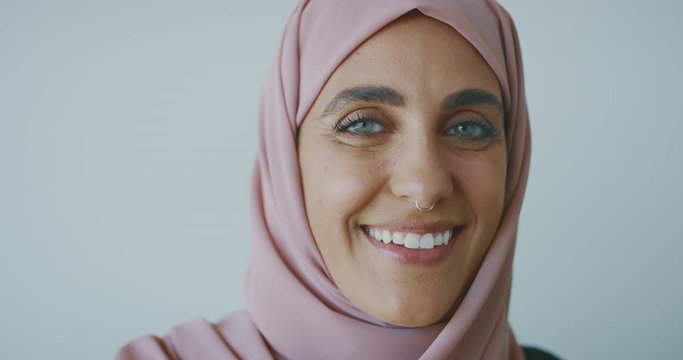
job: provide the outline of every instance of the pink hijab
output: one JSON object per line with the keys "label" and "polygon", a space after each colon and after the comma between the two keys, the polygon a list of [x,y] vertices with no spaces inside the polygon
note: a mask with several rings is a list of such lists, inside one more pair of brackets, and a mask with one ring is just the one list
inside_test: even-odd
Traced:
{"label": "pink hijab", "polygon": [[[294,11],[286,26],[276,58],[267,78],[260,105],[258,158],[252,185],[252,257],[246,280],[247,310],[230,314],[214,325],[199,319],[175,327],[163,339],[151,336],[138,338],[120,350],[117,359],[395,359],[523,359],[507,321],[513,255],[518,220],[528,173],[530,146],[529,124],[524,92],[521,57],[515,28],[507,12],[492,0],[303,0]],[[369,316],[353,306],[335,286],[331,280],[310,231],[304,207],[297,154],[296,139],[297,128],[330,75],[349,53],[381,28],[413,9],[449,25],[471,42],[495,73],[501,86],[505,108],[509,159],[504,213],[496,236],[461,304],[448,321],[421,328],[393,327]]]}

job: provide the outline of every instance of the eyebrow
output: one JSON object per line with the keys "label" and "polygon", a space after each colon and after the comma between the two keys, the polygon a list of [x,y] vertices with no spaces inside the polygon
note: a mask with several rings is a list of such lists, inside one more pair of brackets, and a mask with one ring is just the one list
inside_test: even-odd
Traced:
{"label": "eyebrow", "polygon": [[344,90],[338,93],[326,107],[321,117],[324,117],[336,112],[346,104],[356,102],[364,102],[379,103],[394,106],[403,106],[405,103],[405,98],[395,90],[387,87],[379,86],[360,86]]}
{"label": "eyebrow", "polygon": [[504,107],[498,97],[492,93],[481,89],[463,89],[465,90],[458,91],[447,96],[442,103],[442,110],[446,111],[470,105],[487,105],[495,107],[502,115],[504,112]]}
{"label": "eyebrow", "polygon": [[[395,90],[388,87],[380,86],[360,86],[347,89],[340,92],[331,100],[324,110],[321,117],[325,117],[336,112],[346,104],[356,102],[362,102],[379,103],[394,106],[404,106],[406,101],[405,97]],[[490,92],[479,89],[465,89],[453,93],[447,96],[443,101],[441,105],[441,110],[448,111],[466,106],[477,105],[486,105],[495,107],[500,113],[504,113],[504,109],[503,105],[497,96]]]}

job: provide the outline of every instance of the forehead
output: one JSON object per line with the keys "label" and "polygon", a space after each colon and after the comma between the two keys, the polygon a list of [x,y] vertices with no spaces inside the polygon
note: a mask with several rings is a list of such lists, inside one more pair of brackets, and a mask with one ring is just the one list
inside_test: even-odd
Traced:
{"label": "forehead", "polygon": [[488,91],[500,97],[500,89],[498,81],[492,70],[472,45],[468,42],[455,30],[448,25],[423,15],[408,14],[391,23],[369,38],[351,53],[332,74],[320,94],[320,100],[328,99],[343,89],[355,86],[372,84],[391,87],[406,95],[410,103],[410,98],[440,98],[450,93],[467,88],[475,88]]}

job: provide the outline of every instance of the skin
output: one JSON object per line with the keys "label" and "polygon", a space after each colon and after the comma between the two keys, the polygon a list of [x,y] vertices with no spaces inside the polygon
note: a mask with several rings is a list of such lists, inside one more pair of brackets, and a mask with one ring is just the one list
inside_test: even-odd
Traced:
{"label": "skin", "polygon": [[[502,214],[507,161],[500,87],[494,73],[471,45],[458,33],[447,25],[422,15],[409,14],[395,21],[364,42],[334,71],[299,128],[298,149],[306,210],[311,230],[332,280],[351,303],[364,312],[389,324],[410,327],[426,326],[438,322],[455,310],[478,268],[496,232]],[[363,227],[378,224],[400,227],[406,225],[419,229],[423,224],[460,225],[464,227],[445,257],[436,263],[424,264],[404,263],[381,253],[363,231]],[[336,96],[348,89],[367,86],[387,88],[399,95],[402,101],[377,101],[371,98],[359,99],[347,96],[346,101],[334,101]],[[468,88],[487,93],[499,103],[467,101],[447,110],[442,106],[449,95]],[[436,204],[430,212],[419,212],[414,205],[415,199],[424,207]],[[492,130],[484,136],[470,136],[481,133],[482,129]]]}

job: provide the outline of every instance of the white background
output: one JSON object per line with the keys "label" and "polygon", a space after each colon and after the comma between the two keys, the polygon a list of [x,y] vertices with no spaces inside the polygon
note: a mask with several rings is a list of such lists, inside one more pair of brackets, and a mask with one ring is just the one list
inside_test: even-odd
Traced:
{"label": "white background", "polygon": [[[249,253],[248,187],[256,143],[256,113],[261,84],[294,1],[174,1],[0,0],[0,359],[110,359],[120,345],[139,334],[165,334],[172,325],[200,316],[213,321],[244,305],[242,281]],[[516,256],[510,320],[520,343],[541,345],[568,359],[670,359],[683,357],[683,263],[679,259],[683,253],[683,120],[681,113],[683,6],[680,1],[589,1],[507,0],[502,2],[515,17],[522,42],[533,135],[533,160]]]}

